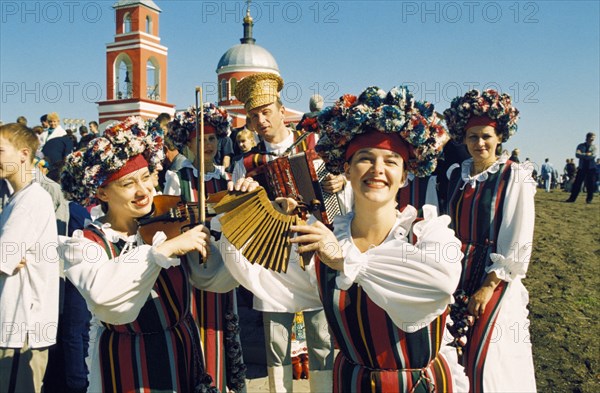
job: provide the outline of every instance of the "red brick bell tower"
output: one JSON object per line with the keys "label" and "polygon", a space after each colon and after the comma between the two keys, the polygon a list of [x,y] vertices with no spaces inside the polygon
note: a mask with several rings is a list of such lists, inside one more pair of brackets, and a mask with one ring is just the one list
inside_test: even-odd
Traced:
{"label": "red brick bell tower", "polygon": [[106,45],[106,101],[98,102],[100,130],[104,130],[111,122],[124,120],[126,117],[135,115],[145,118],[153,118],[163,112],[174,114],[174,105],[167,103],[167,47],[160,44],[159,29],[159,20],[160,8],[151,0],[121,0],[113,5],[116,15],[116,31],[113,42]]}

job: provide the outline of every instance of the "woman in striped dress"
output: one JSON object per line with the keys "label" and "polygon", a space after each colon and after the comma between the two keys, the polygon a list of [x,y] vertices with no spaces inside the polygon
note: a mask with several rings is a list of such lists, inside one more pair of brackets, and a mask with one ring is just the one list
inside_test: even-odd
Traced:
{"label": "woman in striped dress", "polygon": [[[453,348],[445,345],[445,320],[460,273],[460,243],[448,226],[450,219],[446,216],[437,216],[436,208],[430,205],[423,206],[424,220],[412,225],[418,213],[410,204],[400,213],[397,209],[396,196],[409,171],[423,176],[432,172],[445,133],[425,104],[415,103],[405,88],[394,88],[388,94],[376,88],[369,88],[358,97],[346,96],[320,115],[322,130],[317,148],[332,173],[343,171],[351,183],[355,199],[354,212],[335,218],[333,233],[319,223],[292,228],[300,234],[292,241],[301,244],[299,252],[316,251],[318,285],[329,325],[340,348],[334,367],[333,392],[463,392],[468,390],[468,383]],[[413,245],[407,237],[411,229],[419,240]]]}
{"label": "woman in striped dress", "polygon": [[[81,293],[94,317],[89,362],[89,392],[121,392],[148,391],[177,392],[210,391],[211,378],[205,373],[198,329],[191,315],[192,286],[230,291],[236,284],[222,267],[218,250],[211,246],[208,229],[201,224],[168,241],[161,231],[155,234],[151,245],[144,242],[139,235],[137,219],[151,212],[154,195],[151,173],[162,150],[162,139],[147,136],[142,119],[131,118],[106,130],[104,136],[91,141],[87,150],[75,152],[68,157],[62,177],[63,190],[73,200],[86,204],[92,199],[100,200],[105,215],[96,221],[87,224],[83,231],[77,231],[61,245],[61,252],[65,260],[66,274]],[[205,268],[199,264],[199,255],[208,260]]]}
{"label": "woman in striped dress", "polygon": [[529,163],[520,164],[509,161],[507,154],[499,156],[500,147],[516,130],[518,111],[513,107],[509,96],[492,90],[481,92],[474,90],[461,97],[457,97],[444,113],[451,136],[456,141],[465,144],[472,158],[449,168],[448,211],[457,235],[461,242],[464,255],[461,278],[455,297],[457,301],[451,313],[454,324],[452,328],[471,386],[471,392],[535,392],[536,388],[528,321],[528,293],[521,281],[525,277],[532,248],[535,212],[534,207],[535,182],[531,175],[532,169]]}
{"label": "woman in striped dress", "polygon": [[[227,387],[234,391],[241,391],[245,384],[245,371],[239,334],[239,326],[235,290],[225,293],[218,293],[195,289],[193,298],[192,313],[200,329],[200,335],[204,351],[206,372],[212,377],[214,385],[221,391],[227,391]],[[176,172],[168,171],[165,176],[164,194],[181,196],[183,201],[193,203],[198,202],[198,172],[199,160],[194,152],[196,148],[196,131],[195,116],[191,110],[177,114],[169,124],[166,138],[171,139],[179,151],[185,151],[191,159],[186,160],[181,169]],[[219,108],[212,104],[205,104],[203,109],[204,121],[204,174],[205,196],[227,189],[227,184],[230,178],[223,166],[215,165],[214,159],[218,148],[218,135],[226,135],[232,120],[225,110]]]}

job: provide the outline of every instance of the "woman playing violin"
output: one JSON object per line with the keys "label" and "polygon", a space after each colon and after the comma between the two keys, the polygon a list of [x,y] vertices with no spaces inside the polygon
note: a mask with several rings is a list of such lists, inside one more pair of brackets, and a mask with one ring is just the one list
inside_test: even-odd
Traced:
{"label": "woman playing violin", "polygon": [[[239,328],[235,292],[219,293],[195,289],[193,299],[192,314],[199,326],[205,356],[204,360],[206,371],[213,379],[214,384],[221,392],[228,388],[239,392],[245,384],[245,370],[239,338]],[[198,202],[199,155],[195,153],[196,149],[196,130],[195,113],[191,110],[177,114],[169,124],[166,138],[170,139],[179,151],[185,152],[188,158],[178,172],[166,171],[164,195],[180,195],[184,203]],[[204,176],[205,196],[227,189],[229,177],[224,168],[215,164],[214,160],[218,147],[217,135],[226,135],[231,123],[231,118],[226,111],[208,103],[203,106],[204,126]]]}
{"label": "woman playing violin", "polygon": [[[137,219],[151,213],[154,195],[151,171],[159,160],[163,140],[146,133],[144,122],[139,118],[130,118],[107,129],[104,135],[91,142],[86,150],[75,152],[68,156],[61,181],[64,190],[69,198],[86,205],[93,199],[100,201],[105,215],[96,221],[88,223],[83,231],[77,231],[60,246],[65,262],[66,274],[83,296],[96,321],[96,339],[91,341],[90,391],[114,392],[119,391],[175,391],[186,392],[209,389],[211,379],[204,371],[198,327],[191,316],[192,286],[228,291],[237,285],[227,274],[223,274],[218,251],[212,248],[208,229],[200,224],[169,240],[161,231],[154,235],[152,244],[145,244],[138,232]],[[199,256],[207,260],[206,267],[200,265]]]}

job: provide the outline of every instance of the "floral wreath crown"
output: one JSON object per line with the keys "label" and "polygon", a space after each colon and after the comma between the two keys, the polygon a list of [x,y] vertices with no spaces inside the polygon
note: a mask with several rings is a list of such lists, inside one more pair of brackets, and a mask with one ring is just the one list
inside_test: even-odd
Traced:
{"label": "floral wreath crown", "polygon": [[468,92],[463,96],[454,98],[451,103],[450,107],[443,112],[450,136],[457,142],[462,143],[466,132],[465,127],[472,116],[483,117],[487,117],[496,122],[496,133],[501,136],[502,142],[506,142],[517,130],[517,124],[519,112],[512,104],[509,94],[501,94],[492,89],[485,90],[481,92],[475,89]]}
{"label": "floral wreath crown", "polygon": [[95,195],[97,190],[111,174],[119,170],[133,157],[142,154],[148,163],[151,172],[164,160],[164,145],[163,134],[159,127],[149,128],[147,123],[140,117],[130,117],[122,122],[113,124],[106,129],[103,136],[91,140],[86,148],[74,152],[66,157],[61,178],[62,189],[68,199],[75,201],[85,206],[95,203]]}
{"label": "floral wreath crown", "polygon": [[[168,125],[167,137],[172,140],[178,150],[182,150],[196,131],[196,120],[195,116],[196,110],[194,106],[190,106],[186,111],[176,113],[173,119]],[[218,107],[212,103],[206,103],[203,107],[203,113],[205,125],[209,125],[216,129],[216,134],[220,137],[227,135],[233,120],[226,110]]]}
{"label": "floral wreath crown", "polygon": [[372,86],[363,91],[358,97],[347,94],[343,96],[331,106],[324,109],[318,115],[320,134],[316,150],[325,162],[328,170],[333,173],[342,173],[345,161],[345,153],[352,139],[372,129],[380,132],[399,135],[406,143],[409,149],[409,159],[406,165],[408,171],[419,177],[430,175],[435,170],[438,158],[444,145],[449,139],[434,110],[434,105],[427,102],[417,102],[405,86],[394,87],[387,93],[380,88]]}

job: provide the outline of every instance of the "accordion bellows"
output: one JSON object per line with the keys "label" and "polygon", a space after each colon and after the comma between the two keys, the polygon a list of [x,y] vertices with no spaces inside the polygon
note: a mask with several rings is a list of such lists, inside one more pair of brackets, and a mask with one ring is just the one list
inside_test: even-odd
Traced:
{"label": "accordion bellows", "polygon": [[[251,263],[257,263],[268,269],[280,272],[286,272],[292,246],[290,240],[290,225],[302,225],[306,223],[295,215],[288,215],[278,212],[272,205],[264,188],[258,187],[255,191],[243,193],[237,192],[230,193],[225,196],[213,207],[217,214],[226,212],[220,219],[223,234],[242,254]],[[303,269],[310,259],[308,255],[300,257],[300,264]]]}

